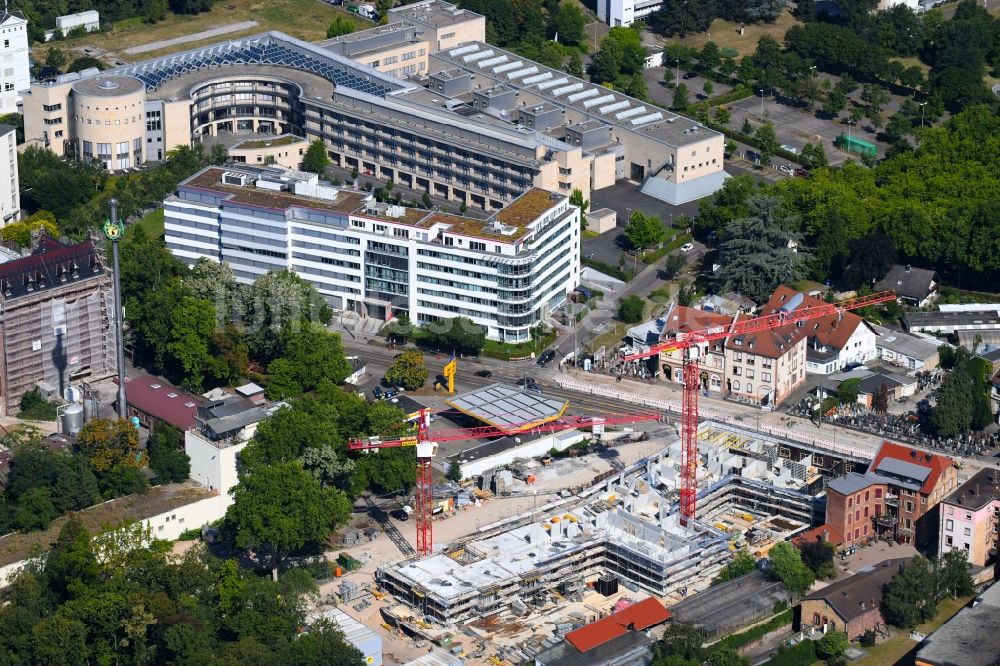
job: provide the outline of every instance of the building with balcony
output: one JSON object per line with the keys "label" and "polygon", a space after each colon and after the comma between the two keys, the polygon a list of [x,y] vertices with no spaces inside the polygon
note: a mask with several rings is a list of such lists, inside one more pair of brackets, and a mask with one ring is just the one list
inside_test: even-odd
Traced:
{"label": "building with balcony", "polygon": [[826,523],[812,532],[818,534],[826,533],[825,540],[838,545],[851,546],[866,542],[874,538],[889,538],[901,543],[912,543],[920,550],[938,549],[938,504],[957,486],[957,471],[949,458],[886,441],[882,445],[865,474],[851,473],[831,481],[827,486]]}
{"label": "building with balcony", "polygon": [[0,115],[18,113],[18,103],[21,99],[21,94],[30,88],[30,51],[27,26],[28,22],[20,11],[8,11],[6,4],[4,9],[0,14],[0,32],[2,32],[2,43],[0,43],[0,61],[3,65],[0,69]]}
{"label": "building with balcony", "polygon": [[105,71],[87,70],[36,83],[24,96],[26,140],[80,159],[101,159],[109,170],[121,170],[164,159],[172,147],[239,135],[294,135],[325,142],[333,165],[487,211],[497,211],[534,186],[567,194],[579,188],[585,196],[625,178],[642,182],[643,192],[676,204],[704,197],[723,185],[724,136],[693,121],[485,44],[485,18],[439,0],[429,0],[389,10],[388,25],[313,44],[276,32],[228,41]]}
{"label": "building with balcony", "polygon": [[376,203],[371,194],[321,185],[316,176],[277,168],[209,167],[184,181],[165,201],[165,242],[173,254],[191,265],[201,257],[230,264],[240,282],[249,283],[267,272],[290,270],[312,283],[335,309],[349,310],[384,319],[405,314],[417,325],[462,315],[481,326],[493,340],[520,341],[530,339],[530,331],[576,287],[579,273],[580,211],[564,196],[533,187],[486,220]]}
{"label": "building with balcony", "polygon": [[996,561],[1000,526],[1000,471],[986,468],[978,472],[942,501],[940,512],[940,532],[938,552],[941,556],[949,550],[964,550],[970,563],[975,566],[985,566]]}

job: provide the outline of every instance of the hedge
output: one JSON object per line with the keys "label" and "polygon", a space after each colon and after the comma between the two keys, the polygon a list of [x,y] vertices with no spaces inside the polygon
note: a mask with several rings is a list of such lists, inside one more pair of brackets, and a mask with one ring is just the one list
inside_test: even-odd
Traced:
{"label": "hedge", "polygon": [[642,257],[642,261],[648,264],[653,262],[661,258],[670,252],[693,240],[693,236],[688,233],[684,233],[677,236],[662,247],[654,251],[646,253]]}
{"label": "hedge", "polygon": [[796,645],[774,654],[767,662],[768,666],[810,666],[817,661],[817,657],[815,649],[815,643],[811,640],[806,639]]}
{"label": "hedge", "polygon": [[627,282],[631,280],[634,276],[634,271],[627,271],[615,266],[590,258],[583,257],[581,261],[584,265],[588,266],[622,281]]}
{"label": "hedge", "polygon": [[767,634],[791,623],[793,619],[793,613],[792,609],[788,609],[775,616],[765,623],[757,625],[743,632],[730,635],[722,639],[718,644],[729,648],[736,649],[754,641],[758,640]]}

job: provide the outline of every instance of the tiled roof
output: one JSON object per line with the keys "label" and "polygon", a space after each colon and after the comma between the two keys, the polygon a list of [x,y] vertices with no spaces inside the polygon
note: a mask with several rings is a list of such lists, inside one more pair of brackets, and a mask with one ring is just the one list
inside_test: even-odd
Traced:
{"label": "tiled roof", "polygon": [[0,293],[5,301],[87,279],[101,274],[102,270],[93,244],[89,241],[67,246],[43,234],[39,239],[38,244],[30,255],[0,264]]}
{"label": "tiled roof", "polygon": [[815,592],[805,596],[802,600],[824,600],[839,614],[844,621],[848,622],[868,612],[879,605],[882,597],[882,588],[899,570],[902,565],[909,562],[909,558],[887,559],[873,566],[861,570],[853,576],[836,582]]}
{"label": "tiled roof", "polygon": [[183,431],[194,427],[198,406],[206,402],[203,398],[188,393],[164,381],[148,375],[144,375],[127,380],[126,385],[126,402],[136,409]]}
{"label": "tiled roof", "polygon": [[827,542],[836,547],[844,542],[842,534],[830,525],[825,523],[795,536],[790,540],[793,544],[799,547],[807,543],[818,542]]}
{"label": "tiled roof", "polygon": [[869,469],[877,470],[882,462],[887,459],[892,459],[927,468],[929,471],[919,491],[927,494],[932,492],[941,476],[953,463],[952,459],[936,454],[932,454],[888,441],[884,441],[871,464]]}
{"label": "tiled roof", "polygon": [[[772,358],[779,358],[790,351],[806,337],[804,329],[793,325],[779,329],[762,331],[738,336],[731,336],[726,339],[726,348]],[[737,322],[752,318],[750,315],[742,314],[735,318]],[[769,310],[760,314],[772,314]]]}
{"label": "tiled roof", "polygon": [[935,275],[933,270],[908,267],[896,264],[892,267],[887,275],[875,285],[877,290],[894,290],[898,296],[918,300],[922,300],[930,294]]}
{"label": "tiled roof", "polygon": [[[834,314],[819,318],[812,319],[804,323],[803,328],[807,334],[811,345],[815,344],[835,348],[838,352],[843,349],[859,326],[865,325],[863,318],[851,312],[845,312],[841,315]],[[770,314],[776,312],[798,292],[782,284],[775,291],[768,302],[762,309],[761,314]],[[822,306],[825,302],[818,298],[803,294],[803,299],[800,307],[811,307]]]}
{"label": "tiled roof", "polygon": [[656,598],[648,598],[623,610],[566,634],[566,640],[581,652],[585,653],[633,630],[641,631],[666,621],[672,615]]}

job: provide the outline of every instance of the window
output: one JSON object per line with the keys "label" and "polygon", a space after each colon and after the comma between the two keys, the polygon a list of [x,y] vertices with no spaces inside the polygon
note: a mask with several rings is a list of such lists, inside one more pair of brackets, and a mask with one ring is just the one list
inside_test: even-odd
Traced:
{"label": "window", "polygon": [[849,508],[853,507],[853,496],[848,498],[847,506]]}
{"label": "window", "polygon": [[869,507],[865,506],[863,510],[863,516],[866,518],[870,517],[869,516]]}
{"label": "window", "polygon": [[762,380],[766,383],[768,383],[772,381],[771,373],[769,372],[762,372]]}
{"label": "window", "polygon": [[351,222],[351,226],[357,228],[365,228],[365,223],[364,221],[352,219]]}
{"label": "window", "polygon": [[914,510],[914,505],[912,501],[906,501],[905,504],[905,508],[906,512],[913,512]]}
{"label": "window", "polygon": [[740,384],[739,380],[734,380],[732,383],[732,387],[734,391],[739,391],[740,389]]}
{"label": "window", "polygon": [[746,392],[752,394],[753,391],[753,387],[751,382],[747,382],[745,389]]}
{"label": "window", "polygon": [[382,60],[384,66],[385,65],[390,65],[396,63],[398,60],[398,56],[388,56]]}
{"label": "window", "polygon": [[486,244],[482,242],[470,241],[470,249],[476,251],[486,251]]}
{"label": "window", "polygon": [[416,51],[411,51],[403,54],[402,59],[403,61],[414,59],[416,56]]}
{"label": "window", "polygon": [[946,536],[945,541],[946,545],[949,546],[953,546],[953,537],[951,536]]}
{"label": "window", "polygon": [[868,492],[866,489],[864,498],[866,502],[869,501],[870,495],[869,490]]}
{"label": "window", "polygon": [[876,488],[874,492],[874,497],[877,499],[882,498],[883,490],[880,488]]}
{"label": "window", "polygon": [[745,376],[749,379],[755,378],[754,377],[754,371],[751,367],[746,370],[746,374]]}
{"label": "window", "polygon": [[971,536],[971,528],[967,527],[965,528],[964,529],[964,535],[967,536]]}
{"label": "window", "polygon": [[947,519],[949,520],[946,520],[945,530],[950,532],[954,530],[954,521],[951,519]]}
{"label": "window", "polygon": [[51,112],[58,111],[62,109],[62,103],[50,105],[43,105],[43,109],[47,112]]}

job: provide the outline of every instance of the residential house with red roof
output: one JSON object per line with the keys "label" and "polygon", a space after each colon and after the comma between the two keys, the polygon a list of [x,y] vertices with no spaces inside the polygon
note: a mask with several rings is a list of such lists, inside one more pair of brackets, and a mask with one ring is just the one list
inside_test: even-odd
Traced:
{"label": "residential house with red roof", "polygon": [[[786,327],[727,338],[725,344],[725,390],[730,396],[747,399],[754,403],[775,405],[779,404],[804,382],[806,361],[806,336],[803,329],[794,325]],[[772,309],[768,306],[761,314],[770,314],[779,308]],[[749,317],[741,314],[736,321]]]}
{"label": "residential house with red roof", "polygon": [[668,621],[671,615],[661,602],[651,596],[644,600],[566,634],[564,641],[535,655],[535,666],[631,666],[635,664],[646,664],[650,662],[656,641],[642,632]]}
{"label": "residential house with red roof", "polygon": [[[674,305],[663,318],[663,327],[659,342],[669,342],[685,334],[718,326],[728,326],[734,321],[734,316],[678,305]],[[711,391],[722,392],[724,388],[725,363],[724,340],[717,340],[709,346],[706,357],[701,360],[703,388]],[[682,382],[682,358],[680,350],[660,353],[661,376],[670,381]]]}
{"label": "residential house with red roof", "polygon": [[831,541],[834,545],[853,546],[875,538],[888,537],[902,543],[912,543],[920,550],[937,550],[939,525],[938,506],[957,486],[957,470],[950,458],[886,441],[882,445],[865,474],[851,473],[831,481],[827,485],[826,523],[797,539],[798,544],[807,539]]}
{"label": "residential house with red roof", "polygon": [[66,388],[80,381],[97,381],[112,376],[116,369],[111,317],[113,313],[110,275],[103,267],[99,253],[91,241],[67,245],[42,234],[30,255],[0,264],[0,407],[0,415],[9,416],[19,412],[21,396],[43,382],[54,393],[62,395]]}

